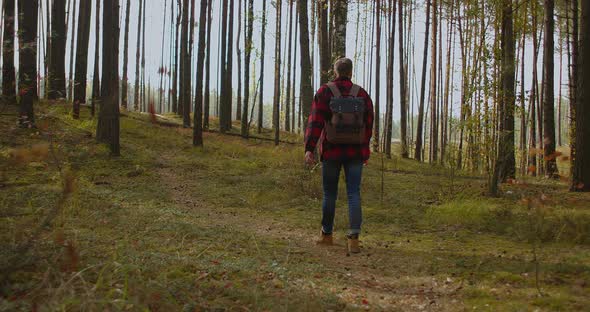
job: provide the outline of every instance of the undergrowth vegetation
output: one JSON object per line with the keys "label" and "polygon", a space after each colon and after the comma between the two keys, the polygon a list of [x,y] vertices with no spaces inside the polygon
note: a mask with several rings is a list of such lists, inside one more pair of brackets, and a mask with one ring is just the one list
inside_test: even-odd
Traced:
{"label": "undergrowth vegetation", "polygon": [[[167,115],[166,126],[151,123],[149,116],[127,113],[121,120],[122,156],[114,158],[94,140],[95,121],[84,110],[81,120],[73,120],[65,107],[58,104],[40,105],[39,130],[19,129],[14,115],[1,115],[0,192],[2,291],[0,310],[134,310],[187,311],[226,308],[230,310],[461,310],[476,307],[486,310],[581,310],[590,306],[590,213],[587,194],[568,194],[566,184],[530,179],[502,186],[502,198],[486,197],[487,178],[397,158],[383,160],[375,153],[364,170],[362,189],[364,215],[363,254],[348,258],[342,243],[348,220],[344,180],[341,181],[336,221],[337,240],[341,246],[323,250],[312,243],[318,232],[322,191],[319,167],[305,167],[300,136],[283,134],[285,142],[277,147],[267,140],[272,133],[252,131],[251,140],[206,131],[204,148],[191,147],[191,130],[173,126],[178,121]],[[381,173],[385,188],[381,194]],[[54,210],[56,215],[43,224]]]}

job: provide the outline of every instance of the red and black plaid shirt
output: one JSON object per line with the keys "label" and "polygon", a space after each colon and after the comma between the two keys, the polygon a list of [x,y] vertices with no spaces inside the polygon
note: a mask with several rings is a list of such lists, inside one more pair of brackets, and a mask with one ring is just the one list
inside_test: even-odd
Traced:
{"label": "red and black plaid shirt", "polygon": [[[371,98],[365,90],[361,88],[357,96],[365,99],[366,109],[365,120],[367,140],[365,144],[333,144],[325,140],[325,134],[324,129],[325,123],[330,117],[332,113],[329,104],[333,95],[328,86],[324,85],[317,91],[312,104],[311,113],[308,120],[308,124],[305,137],[305,151],[314,151],[319,141],[321,141],[320,151],[322,160],[337,160],[341,161],[354,160],[368,161],[370,154],[369,142],[372,136],[373,120],[374,116],[373,105]],[[333,81],[344,96],[348,95],[353,84],[349,78],[343,77]]]}

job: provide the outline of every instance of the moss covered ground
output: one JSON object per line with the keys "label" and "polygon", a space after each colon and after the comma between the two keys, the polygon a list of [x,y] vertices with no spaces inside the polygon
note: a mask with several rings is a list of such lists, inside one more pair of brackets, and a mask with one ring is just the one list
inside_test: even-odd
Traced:
{"label": "moss covered ground", "polygon": [[[121,157],[114,157],[94,139],[95,122],[84,109],[81,120],[72,120],[66,106],[53,103],[38,106],[38,129],[18,129],[14,109],[8,106],[0,117],[0,225],[2,277],[0,311],[316,311],[320,310],[425,311],[577,311],[590,309],[590,195],[568,193],[566,183],[531,178],[502,186],[501,198],[486,197],[487,177],[395,158],[382,160],[375,154],[364,171],[362,189],[364,216],[361,255],[347,255],[344,236],[347,225],[346,199],[342,182],[336,219],[336,246],[327,248],[314,245],[319,228],[321,198],[320,169],[304,167],[301,137],[283,134],[285,142],[276,148],[272,142],[206,132],[204,148],[191,147],[191,130],[171,126],[176,120],[168,115],[165,126],[150,122],[149,116],[127,113],[121,118]],[[270,132],[252,134],[269,139]],[[74,191],[64,192],[64,184]],[[381,193],[381,174],[385,189]]]}

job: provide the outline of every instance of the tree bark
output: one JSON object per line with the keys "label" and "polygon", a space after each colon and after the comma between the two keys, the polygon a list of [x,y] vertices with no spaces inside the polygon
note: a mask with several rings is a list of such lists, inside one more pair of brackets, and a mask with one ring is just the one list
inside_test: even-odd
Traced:
{"label": "tree bark", "polygon": [[180,38],[180,67],[179,100],[178,107],[179,113],[183,120],[183,127],[187,128],[191,126],[187,122],[190,99],[190,85],[186,85],[188,81],[190,84],[191,69],[189,50],[189,21],[190,17],[189,8],[190,10],[189,2],[191,0],[182,0],[182,16]]}
{"label": "tree bark", "polygon": [[260,77],[260,86],[259,90],[260,90],[258,110],[258,133],[262,133],[263,121],[263,99],[264,81],[265,47],[265,41],[267,21],[266,16],[266,0],[263,0],[262,19],[261,44]]}
{"label": "tree bark", "polygon": [[15,0],[4,0],[3,5],[4,9],[3,14],[4,14],[3,37],[3,46],[2,57],[3,61],[2,65],[2,90],[3,100],[7,103],[16,104],[16,80],[14,56],[15,46],[14,42],[15,28]]}
{"label": "tree bark", "polygon": [[65,56],[66,48],[66,39],[67,37],[65,21],[66,0],[53,0],[52,11],[52,28],[51,50],[49,80],[49,89],[48,98],[52,100],[62,98],[66,96]]}
{"label": "tree bark", "polygon": [[129,32],[130,10],[130,0],[127,0],[126,5],[125,29],[124,32],[124,42],[123,61],[123,65],[122,92],[121,90],[122,96],[122,101],[121,106],[126,110],[128,107],[128,55],[129,51],[128,47],[129,43]]}
{"label": "tree bark", "polygon": [[379,152],[380,148],[380,93],[380,76],[381,68],[380,70],[381,63],[380,65],[381,52],[380,54],[381,46],[381,0],[376,0],[375,20],[376,24],[376,62],[375,90],[376,90],[374,107],[375,111],[375,115],[373,137],[373,150]]}
{"label": "tree bark", "polygon": [[526,107],[525,80],[525,65],[526,43],[527,24],[528,18],[528,12],[526,4],[524,7],[524,16],[522,33],[521,46],[521,67],[520,96],[521,112],[520,116],[521,120],[520,138],[521,162],[521,172],[523,176],[527,174],[527,170],[526,166],[527,162],[527,124]]}
{"label": "tree bark", "polygon": [[554,30],[555,26],[554,15],[554,0],[545,0],[544,4],[545,14],[545,29],[544,52],[544,93],[543,100],[544,149],[546,176],[552,178],[557,178],[559,173],[557,167],[555,152],[556,152],[554,104]]}
{"label": "tree bark", "polygon": [[[161,50],[161,65],[159,70],[160,80],[158,92],[159,102],[158,109],[161,113],[163,110],[163,101],[165,93],[164,92],[164,87],[163,83],[164,81],[164,77],[167,72],[166,68],[164,64],[164,49]],[[162,49],[164,46],[165,42],[166,20],[167,4],[167,0],[164,0],[164,19],[162,31],[162,38],[161,43]],[[172,3],[171,6],[172,8]]]}
{"label": "tree bark", "polygon": [[245,58],[244,62],[245,70],[244,84],[245,86],[244,93],[243,110],[241,118],[241,134],[243,138],[248,138],[249,134],[248,109],[249,111],[250,82],[250,63],[251,55],[253,47],[252,42],[253,33],[254,11],[254,5],[253,0],[248,0],[247,25],[245,25],[247,33],[245,40]]}
{"label": "tree bark", "polygon": [[[73,9],[72,16],[72,25],[71,23],[72,34],[70,52],[70,59],[68,81],[67,94],[67,98],[70,102],[73,98],[73,88],[74,90],[73,81],[74,56],[76,38],[76,1],[72,0],[72,5]],[[67,26],[66,31],[67,33]]]}
{"label": "tree bark", "polygon": [[207,26],[207,14],[208,0],[201,0],[200,8],[199,27],[199,32],[197,54],[196,82],[195,99],[193,135],[193,146],[203,146],[202,127],[202,119],[203,97],[203,77],[205,50],[205,30]]}
{"label": "tree bark", "polygon": [[96,0],[95,28],[95,45],[94,68],[93,76],[92,97],[91,114],[94,118],[96,108],[96,104],[100,99],[100,76],[99,69],[100,33],[100,4],[102,0]]}
{"label": "tree bark", "polygon": [[286,62],[287,70],[287,83],[286,87],[285,108],[285,131],[291,131],[291,113],[290,109],[291,99],[291,73],[292,57],[293,27],[293,0],[287,0],[289,4],[289,8],[290,14],[289,22],[288,49],[287,47],[288,54]]}
{"label": "tree bark", "polygon": [[178,93],[179,87],[179,83],[178,79],[180,74],[180,69],[179,58],[180,50],[179,39],[181,19],[182,9],[181,0],[177,0],[178,13],[176,19],[175,36],[174,61],[173,82],[173,86],[171,91],[172,105],[172,110],[175,114],[179,112],[179,98]]}
{"label": "tree bark", "polygon": [[[50,0],[46,0],[46,22],[45,20],[47,30],[46,31],[46,44],[45,67],[45,75],[44,88],[45,98],[48,98],[49,82],[49,71],[50,61],[51,47],[50,49],[51,41],[51,22],[50,13],[51,9]],[[92,111],[92,116],[94,116],[94,111]],[[95,1],[100,2],[100,0]],[[91,107],[94,108],[94,106]]]}
{"label": "tree bark", "polygon": [[331,49],[330,40],[328,30],[328,5],[327,0],[318,0],[317,4],[318,12],[319,43],[320,53],[320,84],[324,84],[328,82],[332,74],[331,71],[332,66],[331,61]]}
{"label": "tree bark", "polygon": [[140,109],[140,75],[141,53],[141,35],[142,23],[143,5],[143,1],[139,0],[139,7],[138,20],[137,18],[138,24],[137,29],[138,29],[137,33],[136,54],[135,82],[134,89],[134,110],[137,111]]}
{"label": "tree bark", "polygon": [[577,117],[578,89],[577,91],[579,72],[578,73],[579,65],[578,67],[579,59],[579,31],[578,27],[579,22],[578,18],[579,14],[578,1],[574,0],[571,0],[572,28],[571,32],[567,32],[571,34],[570,42],[571,48],[571,61],[570,70],[571,72],[569,85],[570,97],[570,151],[571,159],[570,163],[571,167],[570,173],[573,178],[571,188],[572,190],[576,190],[578,186],[575,180],[576,173],[574,171],[576,167],[577,151]]}
{"label": "tree bark", "polygon": [[78,32],[76,48],[76,58],[75,65],[76,63],[74,82],[74,109],[73,116],[76,120],[79,116],[80,104],[86,103],[87,70],[88,66],[88,50],[90,31],[90,26],[92,11],[92,3],[88,1],[81,1],[79,11]]}
{"label": "tree bark", "polygon": [[232,115],[233,93],[233,37],[235,6],[235,0],[230,0],[230,8],[228,30],[228,36],[227,43],[228,41],[227,54],[227,67],[226,71],[225,82],[226,86],[224,96],[224,102],[226,114],[227,117],[223,126],[223,131],[230,131],[232,128]]}
{"label": "tree bark", "polygon": [[431,4],[430,0],[427,0],[426,24],[423,54],[422,71],[421,85],[420,98],[417,127],[416,142],[414,154],[414,158],[419,161],[422,161],[423,137],[424,125],[425,96],[426,80],[426,70],[428,55],[428,42],[430,26],[430,18]]}
{"label": "tree bark", "polygon": [[[242,16],[242,0],[238,0],[238,26],[237,33],[236,50],[236,54],[238,69],[237,80],[237,89],[236,110],[236,119],[241,121],[242,93],[242,64],[240,44],[241,40]],[[248,73],[243,73],[246,75]]]}
{"label": "tree bark", "polygon": [[502,81],[500,114],[502,117],[500,120],[500,134],[498,150],[498,158],[495,165],[494,173],[490,187],[490,193],[495,197],[498,192],[498,183],[503,182],[510,178],[514,179],[516,174],[515,167],[515,137],[514,132],[515,94],[515,45],[513,19],[513,9],[512,0],[503,0],[502,23],[502,39],[501,46],[502,60],[501,83]]}
{"label": "tree bark", "polygon": [[33,104],[37,96],[37,69],[36,65],[37,55],[37,47],[36,42],[37,38],[38,14],[38,0],[32,0],[26,3],[22,0],[18,2],[19,6],[18,14],[19,18],[19,90],[20,99],[19,120],[20,127],[34,127],[35,123],[33,108]]}
{"label": "tree bark", "polygon": [[[296,66],[298,49],[299,47],[295,41],[295,49],[293,56],[292,67],[292,74],[293,72],[291,91],[292,89],[291,106],[291,129],[294,133],[296,128],[295,124],[296,108],[295,110],[296,102],[295,90],[297,73]],[[299,19],[299,11],[296,5],[295,9],[296,13],[295,18],[295,39],[293,40],[297,41],[298,33],[299,28],[297,27]],[[300,122],[299,125],[300,127]]]}
{"label": "tree bark", "polygon": [[590,79],[590,61],[586,55],[590,54],[590,40],[589,36],[590,30],[590,3],[587,1],[581,1],[580,39],[579,54],[577,89],[576,104],[576,144],[577,148],[573,174],[573,180],[574,190],[590,192],[590,126],[587,124],[590,119],[590,91],[587,84]]}
{"label": "tree bark", "polygon": [[275,33],[276,37],[275,46],[275,55],[274,88],[273,111],[273,122],[275,145],[279,145],[279,119],[280,97],[281,93],[280,86],[281,77],[280,73],[281,57],[281,13],[282,0],[277,0],[276,7],[276,28]]}
{"label": "tree bark", "polygon": [[97,141],[108,144],[112,155],[116,156],[120,155],[119,134],[119,103],[118,98],[119,85],[118,81],[119,33],[119,9],[118,0],[103,0],[104,5],[103,14],[103,45],[102,49],[103,53],[102,64],[102,68],[103,80],[101,92],[101,102],[97,130]]}
{"label": "tree bark", "polygon": [[209,129],[209,122],[210,100],[210,74],[211,68],[210,64],[211,54],[211,38],[212,16],[212,12],[213,0],[209,0],[208,9],[208,18],[206,40],[206,47],[205,72],[206,75],[205,80],[204,101],[204,105],[203,112],[204,110],[203,127],[205,129]]}
{"label": "tree bark", "polygon": [[403,0],[399,0],[398,5],[399,36],[399,62],[400,84],[400,113],[401,117],[400,124],[401,156],[403,159],[409,158],[407,135],[407,88],[406,84],[407,80],[406,71],[407,63],[404,50],[404,30],[403,25],[404,23],[403,18],[404,14],[403,7]]}
{"label": "tree bark", "polygon": [[331,21],[333,33],[331,37],[332,64],[339,58],[346,56],[346,46],[347,24],[348,1],[336,0],[331,0],[332,12],[333,12]]}
{"label": "tree bark", "polygon": [[438,33],[438,5],[437,0],[433,0],[432,5],[432,30],[431,45],[432,49],[431,60],[430,89],[430,107],[431,111],[430,124],[431,128],[430,135],[430,155],[429,159],[431,163],[436,163],[438,159],[438,122],[437,77],[437,62],[438,58],[437,53],[437,47],[438,41],[437,37]]}
{"label": "tree bark", "polygon": [[[219,117],[220,131],[223,133],[227,131],[227,125],[231,123],[231,90],[229,96],[228,94],[227,75],[229,75],[228,70],[229,65],[228,62],[228,46],[232,40],[230,36],[228,39],[228,4],[229,0],[223,0],[222,8],[221,12],[222,16],[221,41],[221,63],[220,61],[221,70],[220,77],[221,91],[219,95]],[[229,97],[230,109],[227,109],[228,95]]]}
{"label": "tree bark", "polygon": [[[300,100],[301,106],[300,110],[303,118],[307,118],[310,114],[313,97],[312,74],[312,68],[310,56],[308,21],[308,11],[307,0],[298,0],[297,2],[299,14],[299,22],[300,34],[299,38],[300,50],[300,64],[301,68],[300,87]],[[312,14],[315,11],[311,10]]]}
{"label": "tree bark", "polygon": [[[142,30],[141,37],[142,37],[141,52],[141,96],[140,94],[141,100],[140,102],[143,106],[143,111],[149,110],[149,105],[146,101],[145,71],[146,57],[145,49],[146,39],[145,40],[146,22],[146,0],[143,0],[143,4],[144,10],[142,17]],[[148,89],[149,91],[149,86]]]}
{"label": "tree bark", "polygon": [[536,176],[538,169],[537,136],[538,127],[537,126],[536,120],[538,105],[538,72],[537,68],[539,48],[538,49],[537,30],[537,14],[536,1],[531,1],[532,23],[533,56],[532,83],[530,98],[530,115],[529,138],[530,141],[529,148],[531,150],[529,160],[529,168],[528,170],[531,175]]}
{"label": "tree bark", "polygon": [[387,92],[385,121],[384,148],[387,158],[391,159],[391,146],[393,126],[393,111],[394,93],[393,89],[394,75],[395,51],[396,7],[397,3],[393,0],[389,0],[389,4],[388,13],[389,17],[388,18],[389,22],[388,24],[389,40],[387,70]]}

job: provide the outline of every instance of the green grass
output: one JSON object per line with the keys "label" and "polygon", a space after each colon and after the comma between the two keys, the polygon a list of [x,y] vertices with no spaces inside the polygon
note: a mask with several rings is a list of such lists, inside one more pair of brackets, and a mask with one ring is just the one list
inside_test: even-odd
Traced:
{"label": "green grass", "polygon": [[[284,143],[276,147],[269,141],[206,133],[204,148],[191,147],[191,130],[151,125],[148,116],[131,113],[121,120],[122,156],[114,158],[92,138],[96,123],[84,110],[81,121],[71,119],[65,107],[41,105],[38,120],[48,128],[38,131],[16,128],[13,115],[0,116],[1,145],[0,206],[2,248],[0,252],[2,268],[61,197],[62,179],[54,161],[76,173],[76,189],[49,228],[44,228],[31,250],[19,259],[23,265],[9,273],[1,288],[0,310],[31,310],[35,305],[43,310],[162,310],[286,310],[460,310],[476,308],[486,310],[583,310],[590,306],[588,287],[590,280],[590,214],[587,194],[569,194],[565,184],[530,179],[524,184],[503,186],[503,198],[486,198],[486,178],[397,158],[384,160],[384,193],[381,201],[381,156],[374,154],[365,170],[362,188],[364,215],[363,254],[348,258],[343,246],[347,222],[345,186],[341,179],[336,225],[338,247],[323,249],[312,244],[319,228],[321,197],[320,169],[311,170],[303,165],[301,145]],[[31,163],[15,163],[10,151],[49,141],[53,140],[56,154]],[[535,242],[540,263],[540,286],[544,297],[537,295],[531,242]],[[288,142],[302,142],[299,136],[281,134]],[[271,138],[272,133],[267,130],[255,136]],[[522,199],[534,200],[530,208]]]}

